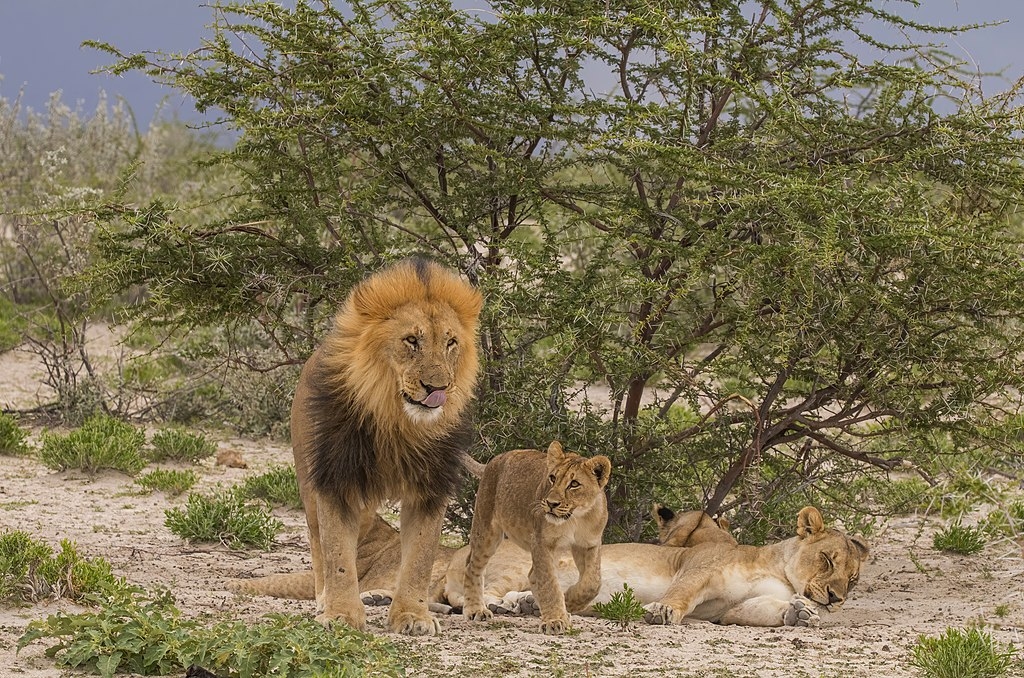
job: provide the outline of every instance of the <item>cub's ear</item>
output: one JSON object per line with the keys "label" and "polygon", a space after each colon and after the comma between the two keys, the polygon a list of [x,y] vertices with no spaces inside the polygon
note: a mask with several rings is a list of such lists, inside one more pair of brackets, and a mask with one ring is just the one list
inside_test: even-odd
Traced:
{"label": "cub's ear", "polygon": [[611,471],[611,462],[609,458],[601,455],[590,458],[589,463],[600,488],[603,488],[607,485]]}
{"label": "cub's ear", "polygon": [[797,520],[797,529],[796,534],[801,538],[805,538],[824,531],[824,520],[819,510],[812,506],[806,506],[800,510]]}
{"label": "cub's ear", "polygon": [[658,526],[659,530],[675,518],[675,514],[673,510],[658,503],[654,503],[652,507],[652,517]]}

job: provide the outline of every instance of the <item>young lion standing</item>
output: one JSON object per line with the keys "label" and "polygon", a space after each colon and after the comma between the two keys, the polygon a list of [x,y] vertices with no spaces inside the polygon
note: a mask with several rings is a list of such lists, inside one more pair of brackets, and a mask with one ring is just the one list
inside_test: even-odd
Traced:
{"label": "young lion standing", "polygon": [[455,274],[428,260],[410,259],[379,272],[354,287],[335,319],[333,329],[303,367],[292,407],[291,431],[296,470],[309,531],[318,620],[325,625],[339,620],[357,629],[365,629],[365,611],[360,597],[356,561],[361,522],[372,520],[374,511],[385,500],[401,500],[401,564],[387,625],[392,632],[426,636],[439,632],[439,625],[427,609],[427,591],[447,502],[460,480],[469,431],[464,411],[471,398],[478,368],[476,336],[482,301],[479,292]]}
{"label": "young lion standing", "polygon": [[[470,538],[470,552],[466,567],[464,617],[484,621],[492,616],[483,599],[483,573],[488,561],[501,543],[504,534],[533,556],[528,580],[541,611],[541,630],[548,634],[562,634],[569,625],[569,611],[582,610],[599,591],[601,578],[600,548],[608,514],[604,489],[608,482],[612,464],[606,456],[598,456],[588,459],[564,450],[558,441],[550,443],[546,454],[539,450],[515,450],[498,455],[486,465],[477,494]],[[556,573],[557,552],[570,548],[580,579],[562,595]]]}

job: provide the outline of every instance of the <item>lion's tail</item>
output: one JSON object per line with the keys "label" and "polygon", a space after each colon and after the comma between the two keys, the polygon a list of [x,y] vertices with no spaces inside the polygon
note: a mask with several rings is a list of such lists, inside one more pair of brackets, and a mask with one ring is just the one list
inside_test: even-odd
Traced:
{"label": "lion's tail", "polygon": [[227,589],[235,593],[240,593],[298,600],[315,600],[315,592],[313,572],[309,570],[301,572],[273,575],[249,579],[232,579],[227,584]]}
{"label": "lion's tail", "polygon": [[461,452],[461,460],[464,467],[469,473],[478,479],[482,477],[486,465],[475,460],[467,452]]}

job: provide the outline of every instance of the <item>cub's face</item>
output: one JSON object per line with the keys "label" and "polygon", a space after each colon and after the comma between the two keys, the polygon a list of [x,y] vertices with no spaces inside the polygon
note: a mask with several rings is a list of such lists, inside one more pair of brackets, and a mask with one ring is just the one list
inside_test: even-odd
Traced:
{"label": "cub's face", "polygon": [[539,509],[545,519],[554,524],[560,524],[575,516],[580,516],[596,506],[604,504],[604,488],[607,484],[611,469],[611,464],[608,458],[600,455],[590,458],[586,458],[571,452],[564,452],[558,441],[551,443],[548,449],[548,489],[540,503]]}
{"label": "cub's face", "polygon": [[803,539],[795,561],[795,567],[791,581],[795,579],[802,584],[802,588],[797,588],[804,596],[833,612],[840,608],[859,579],[862,562],[866,559],[868,548],[863,542],[834,530],[824,530],[816,535]]}
{"label": "cub's face", "polygon": [[447,408],[459,410],[468,398],[476,374],[466,365],[472,356],[472,335],[463,327],[454,311],[446,304],[421,302],[407,305],[398,310],[387,324],[388,335],[386,352],[396,379],[397,394],[402,400],[404,414],[417,423],[430,423],[440,418]]}

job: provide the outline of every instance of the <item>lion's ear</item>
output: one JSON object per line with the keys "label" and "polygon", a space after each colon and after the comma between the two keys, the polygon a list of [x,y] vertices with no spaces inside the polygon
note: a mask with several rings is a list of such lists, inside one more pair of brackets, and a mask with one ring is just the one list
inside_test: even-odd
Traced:
{"label": "lion's ear", "polygon": [[805,538],[824,531],[824,520],[819,510],[812,506],[806,506],[800,510],[797,520],[797,537]]}
{"label": "lion's ear", "polygon": [[600,487],[603,488],[607,485],[611,471],[611,462],[609,458],[603,455],[599,455],[592,458],[588,461]]}
{"label": "lion's ear", "polygon": [[652,507],[652,517],[658,526],[659,530],[661,529],[675,517],[675,514],[673,510],[658,503],[654,503]]}

